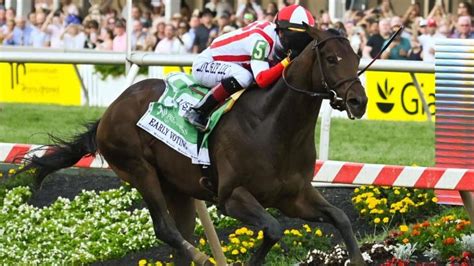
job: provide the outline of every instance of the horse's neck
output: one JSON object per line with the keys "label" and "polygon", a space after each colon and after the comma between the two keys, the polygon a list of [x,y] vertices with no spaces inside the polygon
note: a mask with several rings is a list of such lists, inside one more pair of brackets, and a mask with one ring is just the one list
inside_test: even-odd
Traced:
{"label": "horse's neck", "polygon": [[[308,135],[314,136],[314,130],[321,104],[322,100],[297,92],[291,90],[281,78],[270,90],[269,92],[264,95],[262,103],[259,110],[267,119],[271,119],[276,130],[280,132],[279,135],[285,138],[291,139],[295,137],[298,138]],[[294,86],[302,86],[303,83],[295,82]],[[305,87],[299,87],[302,89]]]}

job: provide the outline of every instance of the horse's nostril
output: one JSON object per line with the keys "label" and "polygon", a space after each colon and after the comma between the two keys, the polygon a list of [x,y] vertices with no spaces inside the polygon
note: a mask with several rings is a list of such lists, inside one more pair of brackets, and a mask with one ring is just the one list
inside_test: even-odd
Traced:
{"label": "horse's nostril", "polygon": [[353,107],[357,107],[361,105],[361,102],[356,98],[352,98],[347,100],[347,104]]}

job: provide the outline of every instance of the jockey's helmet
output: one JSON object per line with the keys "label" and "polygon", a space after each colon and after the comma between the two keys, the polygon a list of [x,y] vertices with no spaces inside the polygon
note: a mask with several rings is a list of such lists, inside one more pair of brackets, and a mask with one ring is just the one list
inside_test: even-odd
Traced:
{"label": "jockey's helmet", "polygon": [[301,6],[296,4],[294,5],[286,6],[280,10],[277,14],[275,18],[275,22],[278,29],[282,30],[284,29],[292,31],[301,32],[306,32],[306,27],[304,26],[304,22],[313,28],[315,21],[312,15],[308,10]]}
{"label": "jockey's helmet", "polygon": [[279,34],[283,52],[285,53],[289,51],[293,53],[299,54],[306,46],[312,39],[307,33],[305,23],[309,26],[314,27],[315,23],[314,17],[312,15],[307,9],[299,5],[291,5],[283,8],[278,12],[275,18],[276,29]]}

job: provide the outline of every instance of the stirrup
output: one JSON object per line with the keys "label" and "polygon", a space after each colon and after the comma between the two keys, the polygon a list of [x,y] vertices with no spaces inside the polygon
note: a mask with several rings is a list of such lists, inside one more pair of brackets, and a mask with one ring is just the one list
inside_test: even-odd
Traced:
{"label": "stirrup", "polygon": [[[203,118],[203,114],[202,114],[197,110],[193,108],[190,108],[185,114],[184,116],[188,122],[201,132],[205,132],[208,130],[209,124],[209,119]],[[205,124],[200,122],[205,122]]]}

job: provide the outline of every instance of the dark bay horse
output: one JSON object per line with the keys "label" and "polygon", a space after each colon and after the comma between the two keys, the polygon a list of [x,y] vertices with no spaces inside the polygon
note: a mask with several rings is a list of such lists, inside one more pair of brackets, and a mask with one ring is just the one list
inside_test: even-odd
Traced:
{"label": "dark bay horse", "polygon": [[36,168],[36,180],[39,184],[51,172],[71,166],[84,156],[100,152],[116,174],[139,191],[147,204],[153,221],[156,236],[177,250],[176,264],[184,265],[192,260],[200,264],[210,264],[208,257],[194,248],[191,242],[195,224],[194,198],[215,202],[225,214],[243,222],[264,229],[264,240],[250,260],[249,265],[261,265],[272,246],[279,241],[283,234],[280,224],[264,209],[268,207],[276,208],[289,217],[297,217],[310,221],[331,223],[338,229],[348,250],[352,264],[360,265],[364,263],[348,218],[343,211],[329,204],[311,184],[316,157],[314,135],[315,127],[323,97],[330,98],[332,107],[346,111],[351,118],[360,118],[365,113],[367,101],[365,91],[357,76],[359,58],[353,51],[347,39],[329,32],[308,28],[308,32],[313,40],[289,66],[281,79],[269,89],[249,88],[234,105],[233,110],[225,115],[214,130],[210,139],[211,175],[217,187],[217,195],[200,185],[201,171],[199,166],[191,164],[191,160],[181,155],[136,126],[136,122],[146,111],[150,102],[158,100],[166,87],[163,80],[151,79],[136,83],[123,92],[109,107],[100,120],[89,125],[88,130],[71,140],[53,145],[54,152],[38,157],[33,157],[24,169]]}

